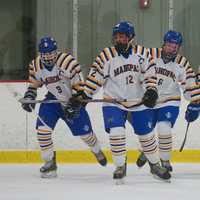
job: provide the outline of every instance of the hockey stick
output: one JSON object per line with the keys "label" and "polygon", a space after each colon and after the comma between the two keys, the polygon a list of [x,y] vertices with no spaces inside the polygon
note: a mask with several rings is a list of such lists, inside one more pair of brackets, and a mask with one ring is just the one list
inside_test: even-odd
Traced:
{"label": "hockey stick", "polygon": [[[116,99],[112,98],[114,99],[80,99],[80,102],[85,103],[111,103],[115,104],[126,103],[134,103],[135,105],[140,104],[142,104],[142,100],[140,98],[132,99]],[[17,100],[21,103],[36,103],[34,104],[41,103],[49,104],[56,103],[68,103],[66,102],[68,101],[59,99],[49,100],[34,100],[21,98]],[[157,101],[157,105],[159,103],[162,103],[163,100],[166,100],[164,99],[159,99],[161,100]]]}
{"label": "hockey stick", "polygon": [[[129,99],[131,100],[125,99],[120,100],[116,99],[86,99],[88,100],[81,99],[80,101],[84,103],[100,103],[104,102],[111,103],[116,103],[131,102],[140,103],[139,99]],[[68,101],[56,99],[54,100],[31,100],[22,98],[18,100],[21,103],[65,103]]]}
{"label": "hockey stick", "polygon": [[183,148],[184,148],[187,137],[188,132],[189,128],[190,122],[188,122],[185,134],[184,139],[181,146],[179,150],[179,152],[182,152]]}

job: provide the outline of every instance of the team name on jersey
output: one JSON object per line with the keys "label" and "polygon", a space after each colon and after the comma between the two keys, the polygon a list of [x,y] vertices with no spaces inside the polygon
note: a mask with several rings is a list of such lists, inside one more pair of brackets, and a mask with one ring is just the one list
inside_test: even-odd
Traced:
{"label": "team name on jersey", "polygon": [[45,78],[45,80],[43,81],[45,85],[46,85],[57,82],[61,80],[59,76],[57,75],[55,76],[53,76]]}
{"label": "team name on jersey", "polygon": [[114,75],[115,77],[121,74],[122,73],[129,71],[139,72],[139,67],[140,66],[131,64],[127,64],[122,66],[121,66],[115,69],[114,70]]}
{"label": "team name on jersey", "polygon": [[176,76],[173,72],[163,68],[159,67],[155,67],[155,70],[157,74],[159,74],[172,78],[172,79],[175,83],[176,77]]}

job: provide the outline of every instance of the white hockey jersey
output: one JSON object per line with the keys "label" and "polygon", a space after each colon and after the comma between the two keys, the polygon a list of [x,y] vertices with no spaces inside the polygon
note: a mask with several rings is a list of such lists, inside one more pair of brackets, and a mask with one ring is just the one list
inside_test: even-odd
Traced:
{"label": "white hockey jersey", "polygon": [[74,57],[69,54],[59,52],[58,55],[57,60],[52,70],[50,71],[44,67],[43,63],[41,62],[40,55],[29,64],[29,77],[30,85],[36,88],[40,87],[44,85],[46,86],[47,90],[51,93],[58,99],[67,101],[72,95],[84,89],[84,82],[80,66],[79,64]]}
{"label": "white hockey jersey", "polygon": [[198,66],[196,70],[196,82],[199,86],[200,84],[200,66]]}
{"label": "white hockey jersey", "polygon": [[[144,109],[144,106],[140,103],[142,98],[144,94],[144,89],[142,83],[143,81],[146,88],[151,87],[156,87],[156,82],[155,69],[150,67],[145,72],[147,65],[146,65],[148,54],[149,56],[148,49],[140,46],[134,46],[132,49],[132,54],[127,58],[125,58],[121,55],[119,55],[114,47],[105,48],[96,58],[92,65],[88,76],[86,82],[85,88],[85,92],[90,98],[103,86],[103,95],[105,99],[114,99],[121,100],[125,99],[130,100],[137,100],[137,103],[130,102],[122,103],[118,105],[121,109],[133,111],[132,110]],[[111,105],[108,103],[104,103],[104,105]]]}
{"label": "white hockey jersey", "polygon": [[161,51],[163,51],[159,48],[152,48],[151,50],[150,48],[150,53],[153,57],[149,64],[150,66],[154,66],[155,68],[156,74],[158,81],[158,87],[157,85],[158,93],[159,97],[157,106],[154,108],[162,107],[170,105],[174,106],[178,106],[180,105],[181,95],[181,88],[183,89],[183,93],[185,98],[190,101],[195,101],[198,95],[196,95],[197,90],[197,86],[195,82],[195,76],[194,72],[186,58],[178,54],[174,61],[165,64],[162,59],[161,56]]}

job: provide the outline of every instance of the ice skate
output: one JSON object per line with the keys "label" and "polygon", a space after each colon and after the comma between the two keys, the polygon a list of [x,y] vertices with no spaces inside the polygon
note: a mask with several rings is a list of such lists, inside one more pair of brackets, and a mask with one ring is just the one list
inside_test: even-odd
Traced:
{"label": "ice skate", "polygon": [[116,185],[124,184],[124,177],[126,176],[127,164],[126,162],[124,165],[116,168],[113,174],[113,178],[115,182]]}
{"label": "ice skate", "polygon": [[92,152],[95,156],[100,165],[105,166],[106,166],[107,162],[106,156],[104,154],[101,150],[97,153]]}
{"label": "ice skate", "polygon": [[162,180],[167,181],[165,182],[170,182],[171,175],[166,168],[162,167],[161,167],[159,163],[154,163],[156,164],[149,163],[151,171],[151,172],[154,176],[154,177],[159,179]]}
{"label": "ice skate", "polygon": [[167,171],[172,172],[173,170],[173,169],[169,160],[166,161],[162,160],[161,161],[161,166],[167,169]]}
{"label": "ice skate", "polygon": [[136,162],[136,165],[140,168],[144,166],[146,164],[147,160],[147,159],[144,153],[142,152],[141,152]]}
{"label": "ice skate", "polygon": [[45,164],[40,168],[41,178],[53,178],[57,177],[57,170],[56,157],[54,152],[54,156],[52,160],[45,162]]}

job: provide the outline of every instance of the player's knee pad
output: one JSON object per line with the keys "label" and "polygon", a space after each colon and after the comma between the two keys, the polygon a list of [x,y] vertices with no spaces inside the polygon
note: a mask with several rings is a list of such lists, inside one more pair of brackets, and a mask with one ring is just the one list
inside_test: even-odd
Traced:
{"label": "player's knee pad", "polygon": [[114,127],[116,128],[111,128],[110,131],[110,136],[118,136],[125,135],[125,131],[124,127]]}
{"label": "player's knee pad", "polygon": [[162,122],[157,122],[157,131],[159,135],[170,135],[171,133],[171,122],[167,121],[160,121]]}
{"label": "player's knee pad", "polygon": [[155,135],[154,131],[152,131],[143,135],[138,135],[139,139],[145,139],[145,140],[154,136],[155,136]]}

